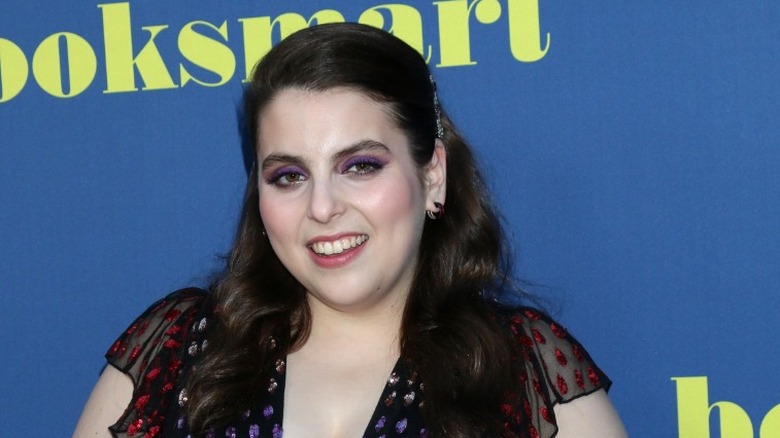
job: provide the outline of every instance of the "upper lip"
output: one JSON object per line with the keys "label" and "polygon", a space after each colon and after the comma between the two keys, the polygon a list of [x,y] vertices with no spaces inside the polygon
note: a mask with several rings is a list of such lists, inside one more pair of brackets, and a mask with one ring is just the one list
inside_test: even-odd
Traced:
{"label": "upper lip", "polygon": [[368,236],[364,234],[341,234],[333,240],[319,240],[312,242],[307,246],[310,250],[319,255],[330,256],[340,254],[362,245],[368,240]]}
{"label": "upper lip", "polygon": [[346,232],[325,236],[317,236],[308,240],[306,243],[306,246],[310,246],[313,244],[321,242],[332,242],[346,238],[356,237],[363,236],[368,236],[364,233],[354,232]]}

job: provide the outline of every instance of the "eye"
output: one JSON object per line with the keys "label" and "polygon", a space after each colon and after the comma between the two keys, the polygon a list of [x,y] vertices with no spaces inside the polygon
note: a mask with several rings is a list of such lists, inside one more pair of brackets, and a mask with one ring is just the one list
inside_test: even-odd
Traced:
{"label": "eye", "polygon": [[362,162],[364,163],[357,163],[351,166],[347,171],[362,174],[371,172],[377,169],[377,166],[371,163]]}
{"label": "eye", "polygon": [[290,187],[301,183],[307,180],[307,176],[300,170],[293,168],[285,167],[275,171],[265,180],[268,184],[280,187]]}
{"label": "eye", "polygon": [[373,157],[355,157],[346,161],[342,167],[343,169],[342,173],[350,173],[358,175],[368,175],[380,170],[384,167],[384,163]]}

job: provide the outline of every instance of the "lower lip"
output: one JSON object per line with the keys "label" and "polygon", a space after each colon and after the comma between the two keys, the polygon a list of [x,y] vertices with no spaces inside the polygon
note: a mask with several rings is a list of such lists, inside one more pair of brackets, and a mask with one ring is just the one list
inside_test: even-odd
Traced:
{"label": "lower lip", "polygon": [[349,263],[360,254],[368,242],[365,242],[357,247],[348,249],[339,254],[327,255],[321,255],[314,252],[313,250],[309,249],[309,253],[314,262],[320,267],[332,269],[343,267]]}

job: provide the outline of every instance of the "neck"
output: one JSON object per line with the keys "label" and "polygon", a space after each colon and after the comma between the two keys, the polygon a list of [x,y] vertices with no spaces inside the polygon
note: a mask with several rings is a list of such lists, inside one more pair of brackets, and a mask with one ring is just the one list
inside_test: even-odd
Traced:
{"label": "neck", "polygon": [[310,335],[304,345],[295,354],[312,355],[326,361],[365,362],[385,361],[389,359],[396,360],[400,351],[400,332],[405,302],[393,302],[364,311],[349,311],[332,308],[315,299],[309,298],[312,322]]}

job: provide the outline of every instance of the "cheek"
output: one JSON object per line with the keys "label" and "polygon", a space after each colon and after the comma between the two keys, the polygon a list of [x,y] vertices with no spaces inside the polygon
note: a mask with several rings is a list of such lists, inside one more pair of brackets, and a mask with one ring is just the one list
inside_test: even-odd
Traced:
{"label": "cheek", "polygon": [[418,214],[425,214],[419,210],[424,207],[424,202],[421,188],[418,181],[401,180],[389,181],[374,189],[369,195],[364,197],[362,203],[366,209],[371,211],[376,219],[387,221],[396,221],[415,217]]}
{"label": "cheek", "polygon": [[271,195],[262,196],[262,193],[259,197],[259,212],[265,228],[270,235],[283,235],[287,233],[293,224],[293,216],[291,210],[291,204],[277,200]]}
{"label": "cheek", "polygon": [[288,267],[295,264],[294,249],[299,236],[299,222],[295,212],[290,204],[276,199],[272,196],[260,196],[259,201],[259,211],[266,233],[266,237],[271,245],[272,249],[283,265]]}

